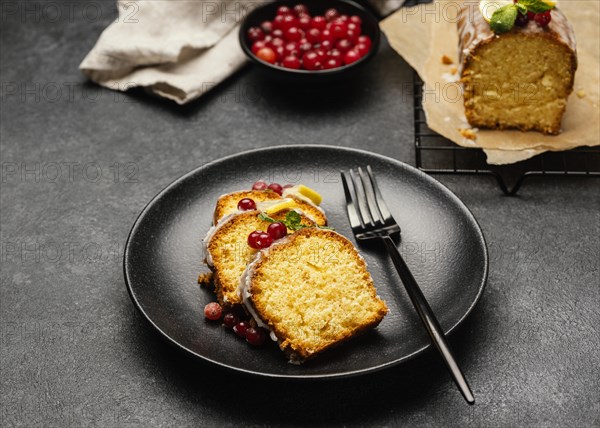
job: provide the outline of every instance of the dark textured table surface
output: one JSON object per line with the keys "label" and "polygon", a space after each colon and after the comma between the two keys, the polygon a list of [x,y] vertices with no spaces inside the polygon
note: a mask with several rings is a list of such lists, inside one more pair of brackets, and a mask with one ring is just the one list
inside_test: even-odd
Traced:
{"label": "dark textured table surface", "polygon": [[134,309],[124,285],[121,256],[127,235],[138,213],[155,194],[180,175],[208,161],[253,148],[285,144],[327,144],[363,148],[414,164],[409,66],[384,43],[374,62],[343,89],[327,88],[313,95],[273,88],[248,67],[196,103],[182,108],[137,92],[127,96],[87,84],[76,67],[114,15],[113,2],[92,2],[102,16],[82,15],[85,3],[54,3],[75,13],[57,18],[38,3],[2,3],[1,62],[1,222],[2,232],[0,424],[4,426],[267,426],[283,424],[317,424],[359,426],[599,426],[600,182],[590,179],[531,179],[516,198],[505,198],[491,179],[467,177],[438,178],[464,201],[478,219],[488,241],[491,261],[488,285],[478,307],[450,341],[473,388],[478,403],[467,407],[436,354],[430,353],[401,366],[363,377],[317,383],[266,381],[225,372],[183,356],[165,344]]}

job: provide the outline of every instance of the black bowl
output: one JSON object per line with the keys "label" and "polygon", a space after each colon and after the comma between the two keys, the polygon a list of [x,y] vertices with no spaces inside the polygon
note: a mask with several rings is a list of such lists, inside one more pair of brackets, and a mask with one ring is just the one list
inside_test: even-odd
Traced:
{"label": "black bowl", "polygon": [[[377,18],[362,6],[350,0],[284,0],[268,3],[258,7],[250,12],[241,24],[239,32],[239,40],[244,53],[264,72],[271,78],[288,83],[324,83],[350,75],[355,71],[363,66],[375,56],[378,50],[381,34]],[[251,43],[247,36],[248,28],[257,27],[266,20],[272,21],[276,15],[277,9],[282,6],[292,7],[300,3],[306,5],[311,15],[323,15],[327,9],[336,8],[341,14],[352,15],[358,15],[362,20],[362,33],[369,36],[373,42],[369,53],[354,63],[333,69],[312,71],[289,69],[270,64],[257,58],[251,51]]]}

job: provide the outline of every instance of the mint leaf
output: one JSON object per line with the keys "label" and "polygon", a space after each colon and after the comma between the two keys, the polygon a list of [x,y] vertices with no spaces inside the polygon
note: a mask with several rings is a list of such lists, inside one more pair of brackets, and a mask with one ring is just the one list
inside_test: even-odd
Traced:
{"label": "mint leaf", "polygon": [[321,226],[317,225],[317,228],[325,230],[330,230],[334,231],[336,230],[332,227],[325,226]]}
{"label": "mint leaf", "polygon": [[514,4],[510,4],[500,8],[493,13],[490,24],[491,29],[496,33],[503,33],[509,31],[513,28],[517,15],[517,8]]}
{"label": "mint leaf", "polygon": [[549,5],[542,0],[518,0],[518,3],[526,7],[528,11],[535,13],[541,13],[545,12],[554,8],[555,7]]}
{"label": "mint leaf", "polygon": [[527,14],[527,10],[526,6],[525,6],[521,3],[515,3],[515,5],[518,10],[518,12],[522,14],[522,15],[526,15]]}
{"label": "mint leaf", "polygon": [[286,218],[284,222],[289,229],[296,230],[296,228],[300,225],[302,220],[300,214],[299,214],[295,211],[290,211],[286,214]]}
{"label": "mint leaf", "polygon": [[266,214],[267,213],[261,212],[258,217],[260,220],[269,222],[272,223],[277,221]]}
{"label": "mint leaf", "polygon": [[[305,225],[301,223],[302,219],[301,215],[295,211],[290,211],[286,214],[286,218],[283,220],[276,220],[271,217],[262,211],[258,216],[259,220],[270,222],[268,223],[280,222],[284,224],[288,229],[293,231],[297,231],[301,229],[311,227],[315,227],[313,226]],[[321,229],[334,230],[334,228],[325,226],[319,226],[315,226]]]}
{"label": "mint leaf", "polygon": [[295,211],[291,211],[286,214],[286,218],[283,222],[288,229],[295,231],[312,226],[302,224],[302,218],[300,214]]}
{"label": "mint leaf", "polygon": [[306,225],[301,224],[302,218],[296,211],[290,211],[286,214],[286,218],[283,220],[276,220],[271,217],[265,213],[261,212],[258,217],[260,220],[270,222],[268,223],[280,222],[284,224],[289,230],[296,231],[303,228],[310,227]]}

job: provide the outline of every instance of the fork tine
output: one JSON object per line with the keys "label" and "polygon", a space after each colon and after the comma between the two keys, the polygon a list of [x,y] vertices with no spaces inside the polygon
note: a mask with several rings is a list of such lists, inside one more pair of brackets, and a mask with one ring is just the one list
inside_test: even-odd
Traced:
{"label": "fork tine", "polygon": [[354,170],[350,169],[350,174],[356,194],[360,214],[366,226],[367,222],[371,227],[375,227],[375,224],[367,206],[366,201],[367,201],[364,188],[360,179],[356,177]]}
{"label": "fork tine", "polygon": [[344,190],[347,206],[347,211],[350,223],[352,229],[363,227],[365,226],[358,214],[358,208],[355,203],[356,197],[351,191],[348,184],[348,180],[345,172],[342,171],[340,172],[341,176]]}
{"label": "fork tine", "polygon": [[367,200],[367,205],[371,215],[373,219],[377,226],[384,226],[384,220],[382,214],[381,214],[376,201],[372,183],[369,177],[366,176],[364,171],[360,166],[358,169],[358,174],[362,183],[362,186],[365,191],[366,196]]}
{"label": "fork tine", "polygon": [[371,168],[369,164],[367,167],[367,172],[371,182],[373,188],[375,193],[376,203],[379,210],[383,218],[385,224],[388,225],[391,223],[396,223],[384,200],[382,196],[376,180]]}

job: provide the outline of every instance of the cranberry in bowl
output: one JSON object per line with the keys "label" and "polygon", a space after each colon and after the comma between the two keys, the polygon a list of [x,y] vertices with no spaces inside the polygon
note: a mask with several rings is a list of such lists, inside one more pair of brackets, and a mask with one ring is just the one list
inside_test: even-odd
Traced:
{"label": "cranberry in bowl", "polygon": [[248,14],[240,27],[239,38],[242,49],[251,61],[272,78],[286,82],[302,83],[329,82],[350,74],[373,58],[377,52],[380,39],[380,32],[377,18],[364,8],[351,0],[285,0],[267,3],[254,9]]}

